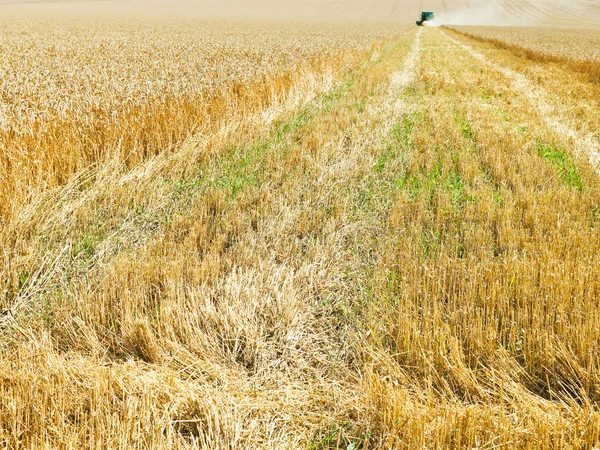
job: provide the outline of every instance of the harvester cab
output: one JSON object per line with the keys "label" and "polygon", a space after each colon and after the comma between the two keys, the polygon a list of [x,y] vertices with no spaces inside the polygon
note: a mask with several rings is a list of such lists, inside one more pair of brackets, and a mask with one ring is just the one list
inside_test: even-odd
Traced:
{"label": "harvester cab", "polygon": [[422,12],[421,15],[420,20],[417,20],[416,23],[419,26],[423,26],[423,23],[427,21],[432,21],[435,17],[434,13],[432,12]]}

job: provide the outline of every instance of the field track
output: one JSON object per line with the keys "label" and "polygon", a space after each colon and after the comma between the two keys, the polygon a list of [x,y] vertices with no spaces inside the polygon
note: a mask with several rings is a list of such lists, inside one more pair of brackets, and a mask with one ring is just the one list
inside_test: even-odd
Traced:
{"label": "field track", "polygon": [[531,105],[545,121],[549,128],[552,129],[560,135],[568,137],[574,150],[577,155],[584,158],[587,157],[591,166],[600,174],[600,147],[597,140],[590,131],[585,129],[577,131],[563,122],[558,111],[558,105],[550,105],[548,93],[544,89],[536,88],[534,84],[523,75],[508,68],[493,64],[489,61],[481,54],[475,51],[464,43],[460,43],[451,37],[445,36],[455,44],[458,45],[468,52],[474,57],[485,64],[487,68],[493,71],[499,72],[508,79],[512,81],[514,90],[530,100]]}
{"label": "field track", "polygon": [[444,28],[412,28],[344,73],[309,72],[268,104],[209,135],[193,135],[177,148],[145,159],[133,168],[94,167],[60,190],[17,212],[3,230],[0,272],[3,276],[0,324],[0,446],[19,448],[383,449],[454,448],[590,449],[600,444],[600,190],[599,84],[554,62],[537,62]]}

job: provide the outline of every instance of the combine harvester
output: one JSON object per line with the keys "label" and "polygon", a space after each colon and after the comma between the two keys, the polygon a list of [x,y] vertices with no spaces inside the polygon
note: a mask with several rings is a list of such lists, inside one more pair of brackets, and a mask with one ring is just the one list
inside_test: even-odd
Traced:
{"label": "combine harvester", "polygon": [[417,20],[416,23],[419,26],[423,26],[424,22],[430,21],[434,20],[435,16],[433,12],[421,12],[421,15],[420,20]]}
{"label": "combine harvester", "polygon": [[[428,22],[433,22],[435,18],[434,12],[428,11],[424,11],[424,0],[420,0],[420,19],[416,21],[417,26],[424,26]],[[441,0],[443,7],[443,11],[446,16],[449,14],[448,3],[447,5],[447,0]],[[428,3],[432,3],[429,0]],[[469,3],[470,5],[470,0]]]}

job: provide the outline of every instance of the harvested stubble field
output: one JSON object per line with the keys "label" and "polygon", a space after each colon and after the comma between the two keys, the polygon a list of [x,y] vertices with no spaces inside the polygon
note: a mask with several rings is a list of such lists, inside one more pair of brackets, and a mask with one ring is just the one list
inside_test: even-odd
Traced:
{"label": "harvested stubble field", "polygon": [[2,35],[2,126],[3,190],[0,271],[0,448],[11,448],[399,449],[446,448],[591,449],[600,445],[600,153],[600,84],[568,65],[531,57],[509,46],[478,40],[446,28],[343,24],[268,24],[155,21],[151,24],[95,21],[82,25],[49,18],[42,21],[4,22]]}
{"label": "harvested stubble field", "polygon": [[464,26],[451,28],[477,38],[492,41],[515,48],[520,48],[549,57],[561,58],[567,60],[597,62],[600,66],[600,30],[596,28],[561,28],[553,27],[547,28],[533,27]]}
{"label": "harvested stubble field", "polygon": [[529,27],[507,27],[455,26],[450,28],[467,36],[505,48],[533,60],[563,64],[569,65],[571,70],[589,75],[592,81],[600,82],[600,30],[596,28],[561,28],[553,27],[549,28]]}

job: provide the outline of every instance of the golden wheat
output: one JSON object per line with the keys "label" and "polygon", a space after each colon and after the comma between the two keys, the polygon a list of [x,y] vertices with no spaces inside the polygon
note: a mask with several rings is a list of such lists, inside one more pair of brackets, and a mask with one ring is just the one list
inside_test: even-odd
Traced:
{"label": "golden wheat", "polygon": [[[600,226],[598,85],[566,64],[531,58],[456,32],[426,27],[393,36],[395,28],[370,25],[287,25],[211,24],[195,22],[96,24],[89,41],[52,21],[4,26],[13,30],[55,30],[54,46],[93,48],[89,73],[84,52],[59,59],[79,83],[72,87],[43,84],[39,76],[52,61],[41,42],[21,50],[30,60],[8,59],[24,68],[3,91],[14,130],[21,130],[13,113],[20,111],[23,126],[55,122],[62,99],[76,99],[54,134],[72,139],[73,147],[111,142],[70,165],[73,155],[40,138],[43,128],[5,134],[7,141],[36,143],[65,175],[47,180],[13,173],[12,196],[24,187],[30,195],[22,205],[7,197],[10,209],[0,234],[0,443],[7,448],[391,449],[446,448],[592,449],[600,445]],[[134,111],[109,124],[108,116],[128,94]],[[109,126],[131,140],[122,149],[99,132]],[[6,154],[28,168],[35,165],[34,154],[20,154],[7,145]],[[214,54],[185,54],[196,43]],[[87,78],[102,87],[94,105],[94,92]],[[156,111],[162,94],[172,107]],[[110,70],[117,70],[117,86],[111,88]],[[186,103],[199,97],[209,102],[200,106]],[[15,106],[29,98],[36,101],[20,110]],[[157,134],[142,132],[144,122]]]}
{"label": "golden wheat", "polygon": [[318,27],[298,24],[220,24],[195,21],[119,21],[25,20],[9,16],[1,22],[3,59],[0,68],[0,150],[0,214],[6,216],[33,193],[65,184],[77,173],[96,163],[103,163],[115,157],[131,167],[145,158],[171,148],[204,124],[217,121],[249,92],[262,90],[266,101],[271,90],[297,73],[330,64],[337,58],[351,64],[352,52],[370,50],[392,27],[358,27],[352,35],[339,26]]}

